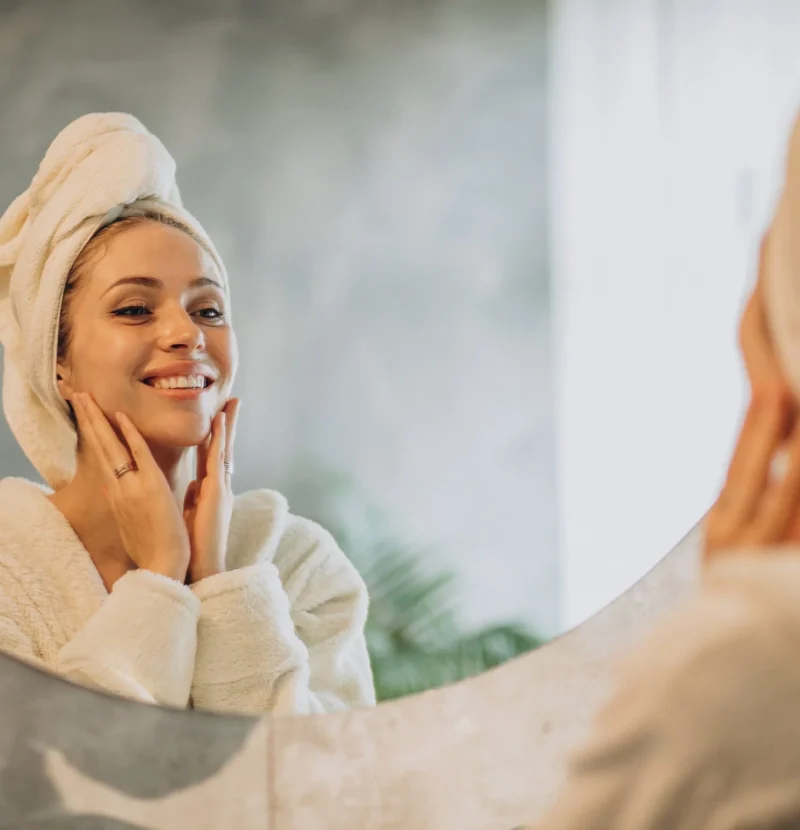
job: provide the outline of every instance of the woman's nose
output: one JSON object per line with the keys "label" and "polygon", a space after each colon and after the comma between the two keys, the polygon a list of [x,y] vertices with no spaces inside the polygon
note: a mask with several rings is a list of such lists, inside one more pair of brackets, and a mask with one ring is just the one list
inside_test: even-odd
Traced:
{"label": "woman's nose", "polygon": [[204,346],[204,334],[202,329],[186,311],[180,310],[169,315],[165,321],[160,338],[163,347],[171,350],[184,349],[195,351]]}

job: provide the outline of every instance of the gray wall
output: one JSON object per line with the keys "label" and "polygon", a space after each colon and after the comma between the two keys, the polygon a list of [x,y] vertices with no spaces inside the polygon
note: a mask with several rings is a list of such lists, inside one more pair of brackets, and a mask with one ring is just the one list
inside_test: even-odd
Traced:
{"label": "gray wall", "polygon": [[[521,616],[549,634],[558,629],[558,549],[555,523],[549,305],[545,218],[545,4],[539,0],[433,0],[149,2],[5,0],[0,6],[0,202],[3,207],[27,185],[49,141],[68,121],[90,110],[132,111],[163,139],[177,159],[184,200],[210,230],[230,268],[242,361],[238,391],[244,402],[237,446],[238,487],[269,486],[286,491],[298,513],[319,510],[298,472],[308,458],[345,469],[409,538],[438,545],[442,560],[463,574],[463,606],[472,621]],[[2,475],[32,475],[4,422],[0,431]]]}

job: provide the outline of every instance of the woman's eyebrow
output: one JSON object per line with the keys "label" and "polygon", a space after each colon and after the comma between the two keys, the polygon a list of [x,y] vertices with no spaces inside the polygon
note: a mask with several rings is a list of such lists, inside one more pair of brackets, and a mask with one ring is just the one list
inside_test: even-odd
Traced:
{"label": "woman's eyebrow", "polygon": [[[119,279],[106,289],[101,296],[101,298],[111,290],[121,285],[138,285],[151,288],[163,288],[164,284],[162,280],[153,277],[141,275],[131,275]],[[193,288],[197,287],[212,286],[222,290],[222,286],[216,281],[206,276],[193,279],[188,285]]]}

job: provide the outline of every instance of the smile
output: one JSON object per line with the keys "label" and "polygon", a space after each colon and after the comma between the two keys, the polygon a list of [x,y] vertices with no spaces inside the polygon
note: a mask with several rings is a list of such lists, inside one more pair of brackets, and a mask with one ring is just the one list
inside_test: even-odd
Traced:
{"label": "smile", "polygon": [[211,379],[201,374],[196,374],[192,375],[180,375],[172,376],[147,378],[143,380],[145,384],[154,388],[167,390],[178,389],[193,389],[197,388],[202,389],[210,386],[213,382]]}
{"label": "smile", "polygon": [[213,385],[214,381],[206,376],[197,374],[188,376],[182,375],[178,376],[146,378],[140,382],[156,393],[174,400],[194,400],[198,398]]}

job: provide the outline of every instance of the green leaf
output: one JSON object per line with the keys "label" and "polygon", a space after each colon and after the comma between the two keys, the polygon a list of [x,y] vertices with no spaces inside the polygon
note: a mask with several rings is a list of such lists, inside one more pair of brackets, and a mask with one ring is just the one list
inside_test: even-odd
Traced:
{"label": "green leaf", "polygon": [[370,596],[370,610],[365,630],[378,701],[388,700],[453,683],[483,672],[540,646],[542,639],[522,625],[512,622],[487,626],[477,631],[468,631],[458,613],[459,588],[456,574],[438,565],[436,552],[429,547],[411,544],[393,529],[385,513],[364,499],[350,478],[340,470],[318,469],[305,472],[306,496],[301,501],[325,500],[326,507],[305,512],[328,529],[362,575]]}

